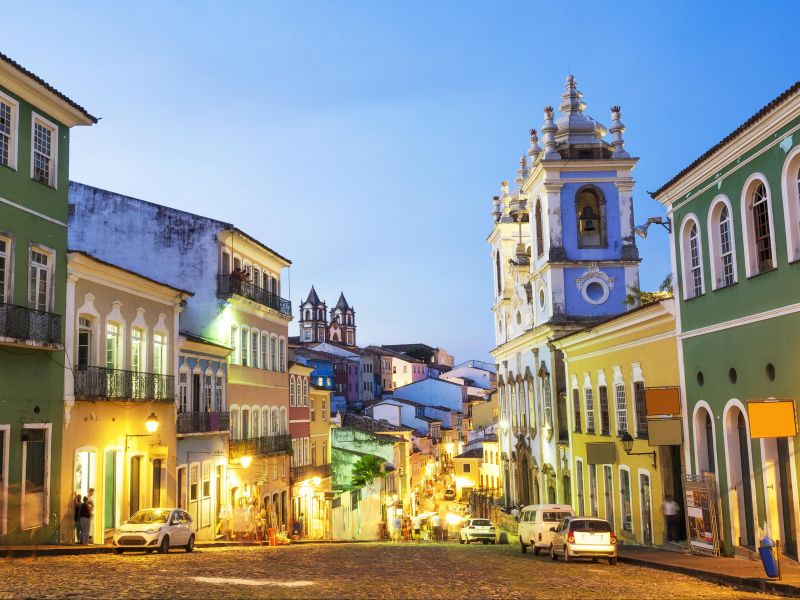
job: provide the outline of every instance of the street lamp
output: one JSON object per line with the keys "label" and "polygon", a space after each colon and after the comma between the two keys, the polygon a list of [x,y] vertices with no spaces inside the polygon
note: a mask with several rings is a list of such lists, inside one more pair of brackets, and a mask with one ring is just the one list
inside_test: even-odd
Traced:
{"label": "street lamp", "polygon": [[634,228],[634,232],[638,235],[643,238],[647,238],[647,231],[651,224],[656,224],[661,226],[666,229],[668,233],[671,233],[671,222],[668,218],[664,219],[663,217],[651,217],[642,225],[638,226]]}
{"label": "street lamp", "polygon": [[240,457],[240,463],[242,467],[246,469],[247,468],[251,465],[252,461],[252,456],[247,455]]}
{"label": "street lamp", "polygon": [[146,420],[145,423],[146,428],[149,433],[155,433],[159,425],[159,421],[155,413],[151,413]]}
{"label": "street lamp", "polygon": [[648,452],[632,452],[634,438],[626,431],[621,434],[620,439],[624,450],[628,456],[652,456],[653,468],[657,468],[656,461],[656,451]]}

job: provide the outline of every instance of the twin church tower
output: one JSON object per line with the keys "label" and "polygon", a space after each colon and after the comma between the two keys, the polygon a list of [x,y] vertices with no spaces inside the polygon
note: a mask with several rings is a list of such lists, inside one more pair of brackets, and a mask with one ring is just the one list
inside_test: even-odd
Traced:
{"label": "twin church tower", "polygon": [[330,310],[330,323],[328,319],[328,311],[326,302],[321,301],[313,286],[306,300],[300,305],[300,339],[301,343],[314,342],[332,342],[352,346],[356,345],[355,309],[349,305],[342,292],[335,307]]}

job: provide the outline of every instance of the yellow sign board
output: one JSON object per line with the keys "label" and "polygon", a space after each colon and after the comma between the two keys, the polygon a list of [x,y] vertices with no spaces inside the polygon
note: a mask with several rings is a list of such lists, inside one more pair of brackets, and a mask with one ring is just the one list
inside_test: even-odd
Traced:
{"label": "yellow sign board", "polygon": [[662,446],[681,445],[683,441],[682,437],[683,433],[682,426],[682,420],[679,418],[659,418],[647,417],[648,435],[648,442],[651,447]]}
{"label": "yellow sign board", "polygon": [[754,439],[763,438],[794,437],[797,433],[797,424],[795,410],[795,403],[793,399],[785,399],[781,400],[770,400],[748,401],[747,406],[750,428],[750,436]]}

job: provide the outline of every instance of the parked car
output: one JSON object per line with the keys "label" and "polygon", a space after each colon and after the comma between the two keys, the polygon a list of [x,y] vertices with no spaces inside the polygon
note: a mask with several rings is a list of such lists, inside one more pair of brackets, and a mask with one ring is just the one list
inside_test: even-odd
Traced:
{"label": "parked car", "polygon": [[456,490],[453,488],[447,488],[444,493],[444,500],[450,501],[455,500],[456,496]]}
{"label": "parked car", "polygon": [[553,535],[551,529],[559,524],[564,518],[574,516],[575,513],[571,506],[563,504],[541,504],[525,506],[520,513],[518,530],[520,541],[521,550],[524,554],[529,546],[533,548],[534,554],[538,555],[542,549],[549,549]]}
{"label": "parked car", "polygon": [[553,560],[557,560],[559,554],[563,557],[565,562],[580,558],[591,558],[595,561],[599,558],[606,558],[610,565],[615,565],[617,561],[617,539],[609,523],[605,520],[594,517],[573,517],[564,519],[555,529],[550,548],[550,555]]}
{"label": "parked car", "polygon": [[489,519],[474,518],[476,519],[470,519],[460,531],[460,544],[468,543],[475,541],[481,541],[485,544],[496,544],[497,529]]}
{"label": "parked car", "polygon": [[181,547],[187,552],[192,552],[194,548],[195,538],[191,516],[184,510],[176,508],[151,508],[138,511],[129,519],[116,529],[112,538],[112,544],[115,549],[115,553],[120,554],[127,550],[144,550],[148,553],[156,550],[160,553],[167,553],[170,548]]}

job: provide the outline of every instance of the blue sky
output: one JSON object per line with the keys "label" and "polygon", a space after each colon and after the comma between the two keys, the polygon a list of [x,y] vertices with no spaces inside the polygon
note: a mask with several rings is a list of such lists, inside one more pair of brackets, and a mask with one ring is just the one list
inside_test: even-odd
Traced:
{"label": "blue sky", "polygon": [[[73,132],[71,179],[233,222],[291,259],[291,300],[297,305],[314,282],[321,297],[333,305],[342,289],[357,311],[359,344],[421,342],[446,348],[460,360],[486,358],[493,344],[491,304],[491,264],[485,239],[491,228],[491,199],[503,178],[513,180],[519,155],[527,149],[528,128],[542,126],[542,106],[558,104],[566,73],[573,72],[592,116],[608,125],[610,105],[622,104],[627,149],[641,160],[636,170],[635,206],[637,223],[663,212],[647,195],[799,78],[795,59],[798,10],[793,2],[746,3],[676,2],[353,2],[41,2],[33,12],[28,2],[5,3],[1,49],[103,119],[98,126]],[[670,269],[665,233],[656,227],[640,245],[642,286],[655,288]]]}

